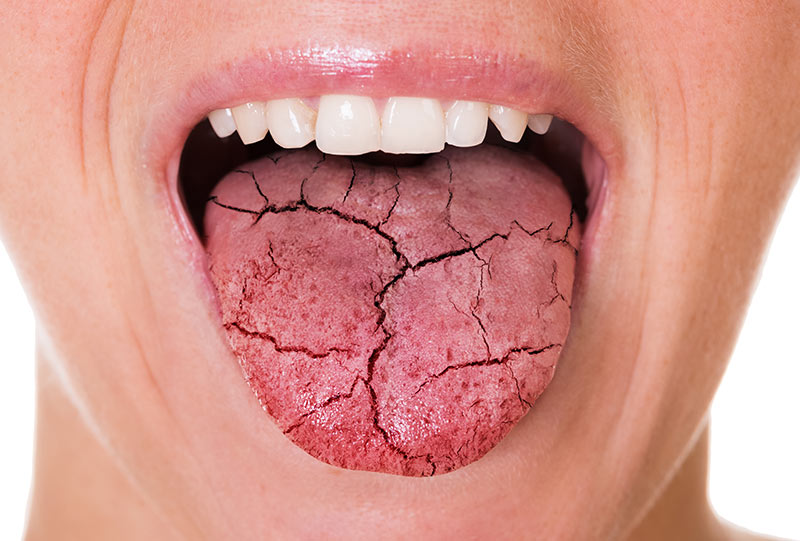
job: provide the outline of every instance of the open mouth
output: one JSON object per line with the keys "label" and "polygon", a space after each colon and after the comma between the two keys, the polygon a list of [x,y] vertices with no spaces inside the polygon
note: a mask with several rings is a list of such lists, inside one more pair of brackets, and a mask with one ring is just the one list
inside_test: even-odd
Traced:
{"label": "open mouth", "polygon": [[192,130],[181,153],[178,181],[183,204],[207,254],[209,278],[216,291],[222,328],[259,403],[289,439],[315,458],[342,468],[418,476],[446,473],[477,460],[494,447],[530,409],[552,379],[569,331],[582,229],[594,209],[606,172],[598,151],[578,129],[561,119],[473,101],[326,95],[319,98],[274,100],[215,110]]}

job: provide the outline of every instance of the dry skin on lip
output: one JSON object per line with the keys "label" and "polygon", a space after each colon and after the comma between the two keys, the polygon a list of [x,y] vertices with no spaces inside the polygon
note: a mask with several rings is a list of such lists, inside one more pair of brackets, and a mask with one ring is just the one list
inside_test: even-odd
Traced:
{"label": "dry skin on lip", "polygon": [[571,294],[579,229],[573,218],[570,199],[557,178],[533,157],[496,147],[479,147],[467,150],[449,149],[412,168],[373,166],[312,151],[278,153],[230,174],[217,186],[208,205],[205,225],[212,278],[217,288],[227,337],[259,401],[290,439],[314,457],[339,467],[412,475],[442,474],[477,460],[499,442],[531,406],[549,382],[569,328]]}

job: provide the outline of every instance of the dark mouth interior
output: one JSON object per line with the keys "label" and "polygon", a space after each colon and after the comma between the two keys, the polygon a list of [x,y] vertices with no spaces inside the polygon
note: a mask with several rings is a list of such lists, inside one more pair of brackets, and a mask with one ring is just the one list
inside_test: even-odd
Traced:
{"label": "dark mouth interior", "polygon": [[[236,134],[222,139],[216,136],[208,121],[204,120],[193,129],[187,140],[181,155],[179,170],[179,190],[186,209],[199,236],[203,239],[203,218],[209,197],[216,184],[229,172],[243,164],[284,149],[276,144],[269,134],[262,142],[245,146]],[[541,136],[527,130],[520,143],[510,143],[502,139],[497,129],[490,122],[484,145],[498,145],[520,152],[530,153],[544,163],[560,177],[571,197],[576,214],[583,222],[587,213],[587,187],[581,162],[581,152],[585,137],[576,127],[555,117],[547,135]],[[396,155],[376,152],[354,158],[361,162],[402,167],[414,166],[425,161],[431,155]]]}

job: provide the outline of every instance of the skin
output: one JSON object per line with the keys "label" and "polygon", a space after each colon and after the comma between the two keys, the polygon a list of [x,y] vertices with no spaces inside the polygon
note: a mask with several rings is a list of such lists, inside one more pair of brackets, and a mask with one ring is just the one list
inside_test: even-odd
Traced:
{"label": "skin", "polygon": [[[37,318],[38,412],[36,464],[28,538],[333,538],[345,536],[561,539],[748,539],[713,517],[705,498],[707,410],[735,341],[767,243],[796,174],[800,144],[800,5],[790,0],[767,2],[529,2],[524,6],[501,2],[393,2],[391,8],[369,2],[226,2],[194,7],[187,3],[111,2],[6,2],[0,9],[5,30],[0,37],[0,94],[8,105],[0,138],[0,231],[22,279]],[[138,152],[148,113],[161,95],[177,92],[206,63],[235,58],[266,44],[279,50],[310,43],[401,50],[423,41],[426,48],[468,53],[475,45],[570,68],[572,82],[610,122],[618,139],[607,191],[579,287],[570,334],[555,379],[530,414],[486,457],[453,473],[424,480],[342,470],[319,463],[292,445],[265,417],[246,386],[192,267],[175,248],[175,221],[155,200],[164,180]]]}

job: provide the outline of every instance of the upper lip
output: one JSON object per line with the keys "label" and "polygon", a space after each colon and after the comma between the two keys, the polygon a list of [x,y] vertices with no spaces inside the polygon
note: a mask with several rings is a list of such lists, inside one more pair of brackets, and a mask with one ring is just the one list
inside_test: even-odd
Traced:
{"label": "upper lip", "polygon": [[154,106],[145,129],[143,145],[145,162],[152,171],[162,171],[171,186],[177,186],[177,163],[184,143],[191,129],[212,110],[247,102],[289,97],[306,97],[334,93],[348,93],[374,97],[415,96],[448,99],[467,99],[501,104],[531,113],[551,113],[575,125],[598,150],[610,172],[615,171],[620,138],[611,119],[601,113],[601,108],[592,103],[591,89],[582,88],[567,72],[549,69],[536,60],[493,54],[430,53],[411,51],[379,51],[360,48],[331,47],[305,50],[269,50],[238,60],[231,60],[220,66],[212,66],[190,78],[184,86]]}

